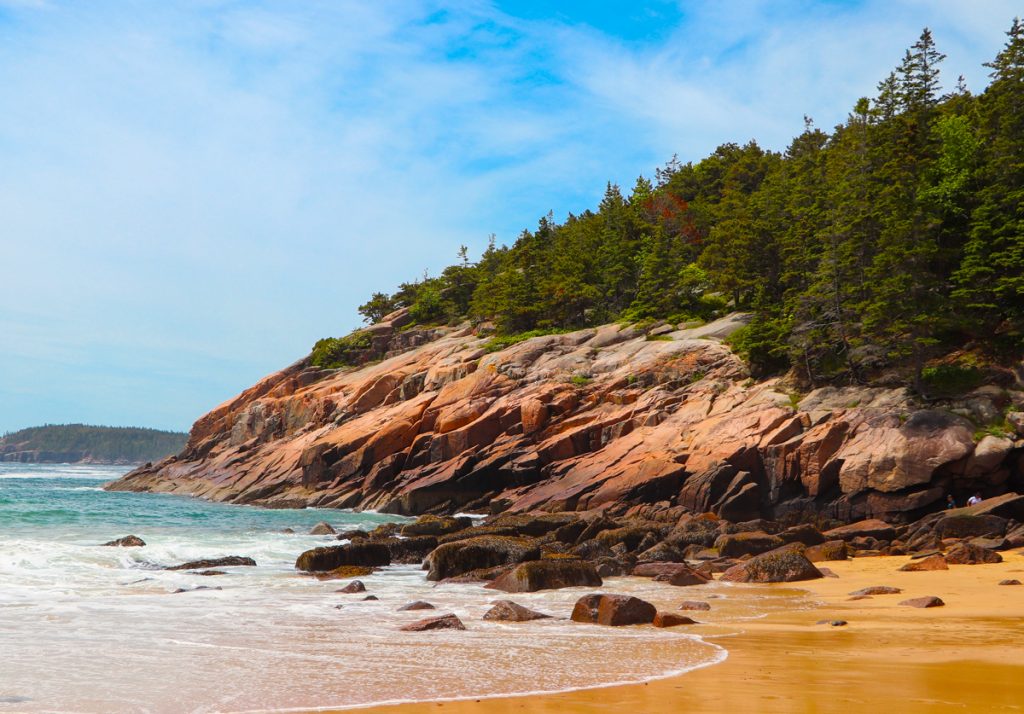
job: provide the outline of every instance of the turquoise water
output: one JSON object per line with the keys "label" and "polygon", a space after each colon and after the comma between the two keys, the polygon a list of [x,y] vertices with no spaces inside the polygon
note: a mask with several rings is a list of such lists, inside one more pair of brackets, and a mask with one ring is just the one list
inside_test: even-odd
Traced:
{"label": "turquoise water", "polygon": [[103,492],[102,485],[126,473],[128,467],[0,463],[0,530],[7,536],[33,536],[58,532],[62,540],[105,541],[129,533],[165,536],[177,533],[194,534],[208,529],[220,535],[277,532],[290,527],[298,533],[307,532],[315,524],[326,519],[340,527],[371,527],[397,517],[365,513],[357,514],[335,510],[301,509],[274,510],[224,504],[162,494]]}
{"label": "turquoise water", "polygon": [[[601,628],[573,623],[566,618],[578,597],[592,590],[576,588],[514,596],[517,602],[553,615],[553,619],[513,625],[482,620],[484,612],[505,595],[476,585],[434,586],[417,565],[390,566],[361,579],[377,601],[337,592],[343,582],[313,579],[294,570],[295,557],[308,548],[338,543],[333,536],[308,536],[309,527],[324,519],[339,529],[372,527],[394,517],[332,510],[271,510],[206,502],[179,496],[105,492],[101,485],[126,471],[118,467],[0,464],[0,712],[239,712],[304,710],[395,702],[561,690],[643,680],[719,661],[725,651],[688,634],[644,628]],[[467,624],[464,632],[406,633],[399,627],[431,613],[398,611],[400,606],[416,599],[434,603],[438,614],[454,612]],[[608,580],[605,588],[632,593],[669,609],[683,594],[677,589],[636,578]],[[230,555],[252,556],[258,567],[229,567],[218,577],[164,568],[184,561]],[[726,621],[755,616],[772,602],[723,601],[711,616]],[[725,585],[687,587],[686,598],[714,597],[733,591]],[[113,549],[99,544],[129,534],[142,537],[146,547]]]}

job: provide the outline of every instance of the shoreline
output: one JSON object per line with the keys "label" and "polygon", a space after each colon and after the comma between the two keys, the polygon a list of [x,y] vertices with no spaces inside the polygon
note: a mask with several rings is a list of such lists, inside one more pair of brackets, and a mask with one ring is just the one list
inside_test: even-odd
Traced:
{"label": "shoreline", "polygon": [[[569,691],[373,705],[354,708],[318,708],[307,712],[379,712],[383,714],[424,714],[431,711],[452,714],[572,713],[583,714],[629,710],[654,714],[677,712],[719,714],[724,709],[751,712],[836,714],[876,707],[904,712],[967,711],[1021,711],[1024,698],[1024,659],[1021,655],[1024,632],[1024,586],[999,586],[1000,579],[1024,579],[1024,552],[1003,552],[1004,562],[998,564],[953,566],[948,571],[898,572],[908,556],[885,556],[826,563],[839,578],[757,587],[775,590],[800,588],[817,602],[809,609],[791,609],[739,624],[693,627],[705,642],[725,648],[727,656],[721,661],[641,683],[613,684]],[[900,587],[903,593],[850,602],[848,593],[874,584]],[[938,595],[947,605],[926,610],[898,605],[902,600],[926,595]],[[817,623],[823,619],[848,621],[840,627]],[[678,600],[687,599],[686,588],[679,588]]]}

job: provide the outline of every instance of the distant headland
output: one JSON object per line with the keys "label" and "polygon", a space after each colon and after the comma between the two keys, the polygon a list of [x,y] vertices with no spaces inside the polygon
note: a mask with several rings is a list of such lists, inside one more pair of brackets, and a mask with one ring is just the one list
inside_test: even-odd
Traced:
{"label": "distant headland", "polygon": [[0,462],[41,463],[97,463],[128,464],[154,461],[181,451],[187,439],[187,434],[146,428],[97,426],[77,424],[32,427],[5,434],[0,439]]}

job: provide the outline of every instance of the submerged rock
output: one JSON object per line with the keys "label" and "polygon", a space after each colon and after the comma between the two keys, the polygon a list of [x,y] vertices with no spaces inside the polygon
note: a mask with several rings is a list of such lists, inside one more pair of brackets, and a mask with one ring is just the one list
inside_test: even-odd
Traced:
{"label": "submerged rock", "polygon": [[147,545],[140,537],[133,535],[128,535],[102,544],[103,546],[112,547],[141,547]]}
{"label": "submerged rock", "polygon": [[363,582],[359,580],[354,580],[335,592],[347,594],[361,593],[366,591],[366,588]]}
{"label": "submerged rock", "polygon": [[405,625],[399,628],[401,631],[418,632],[447,629],[452,630],[466,630],[466,628],[460,619],[454,614],[447,614],[440,616],[434,617],[421,620]]}
{"label": "submerged rock", "polygon": [[506,600],[495,601],[492,607],[483,617],[482,619],[498,621],[519,622],[530,621],[540,619],[549,619],[551,616],[529,609],[512,601]]}
{"label": "submerged rock", "polygon": [[434,605],[424,601],[414,601],[398,608],[398,611],[415,611],[436,609]]}
{"label": "submerged rock", "polygon": [[663,628],[683,625],[700,624],[690,617],[676,614],[670,612],[658,611],[655,616],[652,623],[656,627]]}
{"label": "submerged rock", "polygon": [[167,570],[182,570],[205,569],[235,566],[244,566],[253,567],[257,565],[255,561],[251,558],[242,556],[226,556],[226,557],[196,560],[165,568]]}

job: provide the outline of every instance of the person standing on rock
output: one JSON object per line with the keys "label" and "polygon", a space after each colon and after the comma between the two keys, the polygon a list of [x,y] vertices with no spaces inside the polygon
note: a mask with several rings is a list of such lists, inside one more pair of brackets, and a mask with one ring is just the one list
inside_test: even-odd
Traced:
{"label": "person standing on rock", "polygon": [[954,498],[952,494],[947,495],[946,509],[955,509],[957,506]]}
{"label": "person standing on rock", "polygon": [[969,506],[973,506],[981,503],[982,499],[980,492],[976,493],[968,499],[967,504]]}

